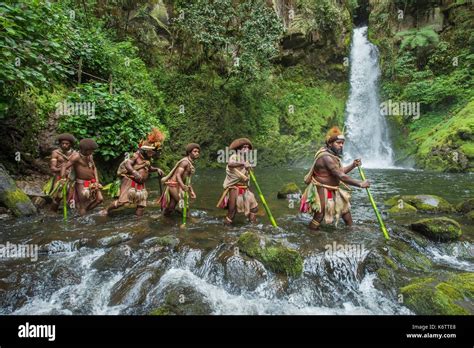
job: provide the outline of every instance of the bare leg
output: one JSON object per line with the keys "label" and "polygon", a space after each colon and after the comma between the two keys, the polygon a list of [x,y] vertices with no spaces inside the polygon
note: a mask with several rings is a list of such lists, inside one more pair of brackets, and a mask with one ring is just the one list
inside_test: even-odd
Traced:
{"label": "bare leg", "polygon": [[126,204],[125,203],[121,203],[117,200],[115,200],[110,206],[105,209],[101,210],[101,215],[108,215],[111,211],[119,208]]}
{"label": "bare leg", "polygon": [[315,213],[312,220],[309,225],[309,228],[313,230],[319,230],[320,225],[323,220],[325,213],[325,199],[324,195],[325,191],[324,188],[318,187],[318,193],[320,201],[320,211]]}
{"label": "bare leg", "polygon": [[232,222],[236,214],[237,208],[237,206],[238,190],[234,189],[230,189],[229,191],[228,206],[227,205],[228,212],[225,219],[224,223],[228,225],[232,224]]}
{"label": "bare leg", "polygon": [[179,201],[179,189],[176,187],[169,187],[170,201],[165,209],[163,213],[164,216],[169,216],[172,214],[175,209],[176,205]]}
{"label": "bare leg", "polygon": [[343,213],[342,218],[347,226],[352,226],[353,223],[351,214],[352,213],[348,212],[344,214]]}
{"label": "bare leg", "polygon": [[96,199],[87,206],[86,210],[89,211],[93,209],[97,206],[103,202],[103,198],[101,193],[99,190],[96,195]]}
{"label": "bare leg", "polygon": [[137,217],[139,217],[143,216],[145,207],[140,205],[137,205],[136,211],[135,213]]}
{"label": "bare leg", "polygon": [[258,211],[258,207],[256,207],[250,210],[249,218],[249,221],[253,223],[257,223],[256,216],[256,215]]}

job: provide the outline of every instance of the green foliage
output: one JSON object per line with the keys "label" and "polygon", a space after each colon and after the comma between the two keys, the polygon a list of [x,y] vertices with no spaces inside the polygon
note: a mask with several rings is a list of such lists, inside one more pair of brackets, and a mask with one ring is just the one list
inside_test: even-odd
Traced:
{"label": "green foliage", "polygon": [[278,40],[282,32],[282,25],[273,10],[263,0],[236,2],[229,0],[216,0],[211,2],[203,0],[189,2],[178,2],[176,9],[177,13],[183,14],[175,18],[172,28],[178,32],[181,43],[181,50],[193,57],[188,60],[188,68],[194,65],[200,66],[204,61],[211,63],[219,74],[226,77],[236,76],[248,80],[263,76],[260,72],[263,68],[269,67],[269,60],[277,54]]}
{"label": "green foliage", "polygon": [[400,46],[400,51],[404,51],[408,50],[416,53],[418,67],[422,67],[425,65],[429,55],[434,49],[439,42],[439,38],[438,34],[434,31],[432,27],[427,26],[419,29],[414,28],[404,31],[398,32],[395,36],[403,39],[402,40]]}
{"label": "green foliage", "polygon": [[306,33],[307,33],[313,30],[324,33],[337,35],[340,31],[342,23],[344,19],[340,8],[332,0],[298,0],[297,3],[298,10],[293,23],[292,27],[299,29]]}
{"label": "green foliage", "polygon": [[95,104],[95,115],[64,115],[61,120],[59,130],[72,133],[78,138],[94,138],[99,146],[97,152],[102,159],[108,160],[123,156],[127,152],[135,150],[139,141],[145,137],[152,127],[162,127],[156,114],[150,114],[146,112],[146,104],[135,99],[125,91],[110,95],[106,84],[95,83],[82,85],[75,91],[70,93],[67,98],[67,102],[87,102]]}
{"label": "green foliage", "polygon": [[71,38],[72,32],[69,18],[57,3],[46,3],[42,1],[30,1],[26,3],[8,4],[0,3],[0,21],[1,25],[0,36],[1,48],[0,71],[1,89],[2,95],[10,93],[15,94],[35,85],[49,88],[53,82],[63,79],[72,72],[66,65],[70,60]]}

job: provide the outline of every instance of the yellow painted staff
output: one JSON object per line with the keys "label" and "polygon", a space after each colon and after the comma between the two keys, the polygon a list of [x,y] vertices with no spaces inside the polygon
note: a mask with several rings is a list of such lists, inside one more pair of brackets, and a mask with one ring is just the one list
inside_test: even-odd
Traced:
{"label": "yellow painted staff", "polygon": [[[179,227],[183,228],[186,226],[186,222],[187,216],[189,197],[188,199],[189,193],[186,191],[184,191],[183,196],[183,200],[184,202],[182,212],[182,225]],[[187,177],[186,180],[186,185],[189,186],[190,181],[190,177]]]}
{"label": "yellow painted staff", "polygon": [[64,182],[62,189],[63,201],[63,217],[64,221],[67,221],[68,214],[67,209],[67,182],[68,181]]}
{"label": "yellow painted staff", "polygon": [[253,172],[253,171],[250,170],[250,176],[252,180],[255,185],[257,191],[261,200],[265,210],[273,227],[278,227],[274,218],[268,206],[261,190],[258,184],[255,176]]}
{"label": "yellow painted staff", "polygon": [[[386,240],[390,240],[390,238],[387,231],[383,221],[375,203],[375,202],[369,188],[365,188],[375,213],[382,232]],[[363,171],[361,166],[357,166],[361,177],[365,182],[366,179]]]}

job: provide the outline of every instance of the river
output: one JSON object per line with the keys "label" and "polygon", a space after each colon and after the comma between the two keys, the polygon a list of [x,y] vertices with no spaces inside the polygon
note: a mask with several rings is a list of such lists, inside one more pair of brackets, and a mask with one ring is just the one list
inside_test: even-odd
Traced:
{"label": "river", "polygon": [[[396,299],[396,288],[392,294],[376,286],[377,275],[366,266],[370,256],[385,249],[385,241],[379,229],[365,191],[357,189],[353,192],[353,228],[346,228],[341,221],[337,228],[326,226],[318,233],[306,229],[310,217],[298,213],[298,204],[276,198],[277,191],[284,184],[290,182],[302,183],[306,168],[258,168],[255,173],[280,228],[272,228],[261,207],[257,225],[250,225],[242,218],[236,220],[235,227],[223,226],[224,211],[216,208],[225,171],[216,169],[198,169],[194,181],[197,198],[191,205],[191,220],[185,229],[180,228],[180,217],[162,218],[158,206],[150,204],[143,218],[136,219],[131,208],[115,212],[109,217],[100,216],[97,210],[84,217],[70,216],[66,224],[61,216],[43,213],[35,217],[3,221],[0,243],[35,244],[39,246],[38,259],[0,259],[0,314],[147,314],[167,301],[172,303],[174,295],[178,314],[414,314]],[[454,204],[473,196],[473,174],[449,174],[397,169],[384,170],[366,169],[366,175],[373,184],[371,190],[382,212],[387,210],[382,201],[396,194],[437,194]],[[457,214],[452,216],[462,224],[464,234],[459,241],[448,243],[435,243],[416,236],[405,227],[414,217],[394,221],[384,213],[385,220],[393,241],[403,241],[430,259],[433,265],[427,273],[474,271],[473,241],[474,227]],[[303,274],[297,277],[275,274],[259,262],[239,252],[235,247],[238,236],[248,230],[253,230],[297,250],[304,259]],[[358,245],[358,253],[335,253],[328,256],[327,247],[335,244]],[[153,178],[149,186],[151,200],[158,195],[157,179]],[[168,236],[168,245],[157,243],[162,236]]]}

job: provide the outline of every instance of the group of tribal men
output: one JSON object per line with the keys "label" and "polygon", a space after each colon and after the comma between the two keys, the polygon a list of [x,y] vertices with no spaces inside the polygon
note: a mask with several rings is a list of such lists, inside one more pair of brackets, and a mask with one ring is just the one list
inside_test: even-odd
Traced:
{"label": "group of tribal men", "polygon": [[[136,205],[136,216],[142,216],[147,203],[148,194],[145,184],[152,172],[157,172],[166,188],[159,199],[164,216],[170,216],[174,211],[183,209],[183,197],[188,194],[191,199],[197,198],[191,182],[195,169],[195,161],[199,158],[201,149],[199,144],[191,143],[186,146],[185,156],[179,160],[167,175],[159,168],[152,166],[151,161],[159,156],[165,137],[158,129],[154,128],[146,138],[139,143],[136,152],[120,164],[117,174],[121,180],[118,196],[109,206],[101,211],[101,215],[106,215],[116,208],[131,204]],[[304,179],[307,186],[301,198],[300,211],[314,215],[308,227],[316,231],[322,222],[330,224],[342,217],[347,226],[352,224],[350,209],[350,190],[347,185],[363,188],[370,187],[369,182],[354,179],[346,174],[361,164],[359,159],[354,160],[352,164],[343,167],[341,161],[345,139],[339,128],[333,127],[327,133],[325,146],[317,151],[312,165]],[[93,153],[99,147],[93,139],[82,139],[79,143],[79,151],[72,150],[77,140],[73,135],[65,133],[58,136],[59,148],[52,152],[50,167],[53,174],[47,193],[52,197],[51,210],[57,211],[62,199],[66,199],[68,205],[78,210],[82,216],[103,202],[103,197],[97,169],[93,159]],[[225,179],[223,185],[224,190],[217,204],[219,208],[228,209],[223,223],[229,225],[233,223],[236,213],[243,213],[252,222],[256,222],[256,215],[258,211],[258,202],[249,187],[250,175],[253,165],[249,160],[248,154],[254,147],[248,138],[240,138],[233,141],[229,147],[232,153],[227,162]],[[341,183],[346,189],[340,188]]]}

